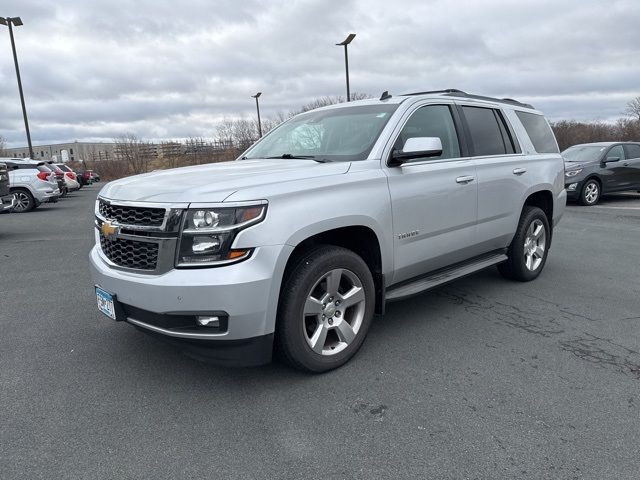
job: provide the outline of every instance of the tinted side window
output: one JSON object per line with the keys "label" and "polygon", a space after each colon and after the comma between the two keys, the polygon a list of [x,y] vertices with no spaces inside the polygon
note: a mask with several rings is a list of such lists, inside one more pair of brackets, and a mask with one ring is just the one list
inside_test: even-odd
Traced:
{"label": "tinted side window", "polygon": [[626,158],[623,149],[622,145],[618,145],[613,147],[612,147],[606,155],[607,158],[612,157],[618,157],[620,160],[624,160]]}
{"label": "tinted side window", "polygon": [[520,111],[515,111],[516,114],[523,125],[537,153],[560,153],[556,143],[554,135],[544,116]]}
{"label": "tinted side window", "polygon": [[507,152],[500,124],[493,110],[488,108],[462,106],[462,109],[464,113],[469,129],[473,146],[473,152],[475,156],[494,155],[506,154]]}
{"label": "tinted side window", "polygon": [[394,149],[402,149],[407,139],[417,137],[436,137],[440,138],[443,148],[443,152],[441,156],[437,157],[429,157],[429,160],[452,158],[456,158],[460,157],[460,150],[458,138],[450,107],[445,105],[429,105],[418,109],[409,119],[403,128],[394,145]]}
{"label": "tinted side window", "polygon": [[633,159],[640,158],[640,145],[625,145],[625,149],[627,154],[627,158],[629,159]]}

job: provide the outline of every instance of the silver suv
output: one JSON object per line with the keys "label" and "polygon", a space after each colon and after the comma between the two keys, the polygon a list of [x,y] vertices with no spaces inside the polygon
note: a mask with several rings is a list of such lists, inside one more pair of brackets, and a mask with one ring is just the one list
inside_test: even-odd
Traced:
{"label": "silver suv", "polygon": [[107,315],[179,346],[188,354],[226,364],[256,365],[270,361],[274,347],[290,365],[318,373],[341,366],[361,347],[375,313],[384,314],[385,303],[410,296],[495,264],[505,277],[530,282],[540,274],[547,259],[553,231],[565,208],[564,165],[551,129],[542,114],[531,106],[513,100],[482,97],[452,90],[401,95],[341,104],[303,113],[282,124],[251,147],[237,161],[154,172],[109,183],[100,191],[95,210],[95,247],[89,253],[99,309]]}
{"label": "silver suv", "polygon": [[0,158],[0,162],[4,163],[9,171],[10,189],[15,198],[14,211],[20,213],[29,211],[46,202],[55,202],[61,194],[55,175],[51,170],[47,168],[44,162],[27,159],[7,158]]}

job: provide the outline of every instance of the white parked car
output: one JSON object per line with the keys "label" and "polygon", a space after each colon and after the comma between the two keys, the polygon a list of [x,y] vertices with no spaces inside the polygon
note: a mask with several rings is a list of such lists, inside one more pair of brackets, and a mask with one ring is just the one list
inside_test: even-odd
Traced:
{"label": "white parked car", "polygon": [[9,171],[10,190],[14,195],[15,199],[14,212],[26,212],[38,207],[41,204],[47,202],[56,202],[61,194],[55,175],[52,171],[45,166],[45,163],[29,159],[5,158],[0,158],[0,162],[6,164]]}
{"label": "white parked car", "polygon": [[80,184],[77,178],[76,173],[63,163],[57,163],[53,164],[64,172],[64,179],[68,192],[76,191],[80,189]]}

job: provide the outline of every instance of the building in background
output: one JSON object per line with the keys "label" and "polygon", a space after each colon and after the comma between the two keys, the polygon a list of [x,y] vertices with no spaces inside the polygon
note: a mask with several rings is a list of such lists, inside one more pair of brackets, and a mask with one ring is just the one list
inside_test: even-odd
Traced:
{"label": "building in background", "polygon": [[[40,145],[33,145],[34,159],[39,160],[55,160],[61,162],[88,160],[95,161],[112,159],[115,157],[116,143],[90,142],[77,142]],[[29,151],[28,147],[22,147],[20,148],[6,148],[6,153],[10,156],[18,158],[29,158]]]}

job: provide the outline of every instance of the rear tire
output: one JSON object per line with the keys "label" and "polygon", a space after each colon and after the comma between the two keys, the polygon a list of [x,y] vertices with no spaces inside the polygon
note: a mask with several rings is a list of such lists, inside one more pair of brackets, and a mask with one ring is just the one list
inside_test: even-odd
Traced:
{"label": "rear tire", "polygon": [[601,188],[600,184],[597,180],[593,179],[589,179],[583,186],[580,195],[579,202],[584,206],[592,206],[598,203],[601,195]]}
{"label": "rear tire", "polygon": [[373,317],[375,300],[375,289],[372,275],[366,263],[353,252],[341,247],[327,245],[318,247],[302,255],[296,260],[292,270],[283,283],[276,327],[276,348],[287,363],[295,368],[311,372],[324,372],[341,366],[354,356],[364,341]]}
{"label": "rear tire", "polygon": [[498,266],[500,273],[506,278],[524,282],[533,280],[538,277],[545,265],[550,244],[551,232],[547,217],[539,207],[525,206],[522,212],[516,233],[507,253],[508,260]]}
{"label": "rear tire", "polygon": [[24,213],[33,210],[35,207],[35,201],[33,196],[28,190],[20,188],[13,190],[16,202],[13,211],[17,213]]}

